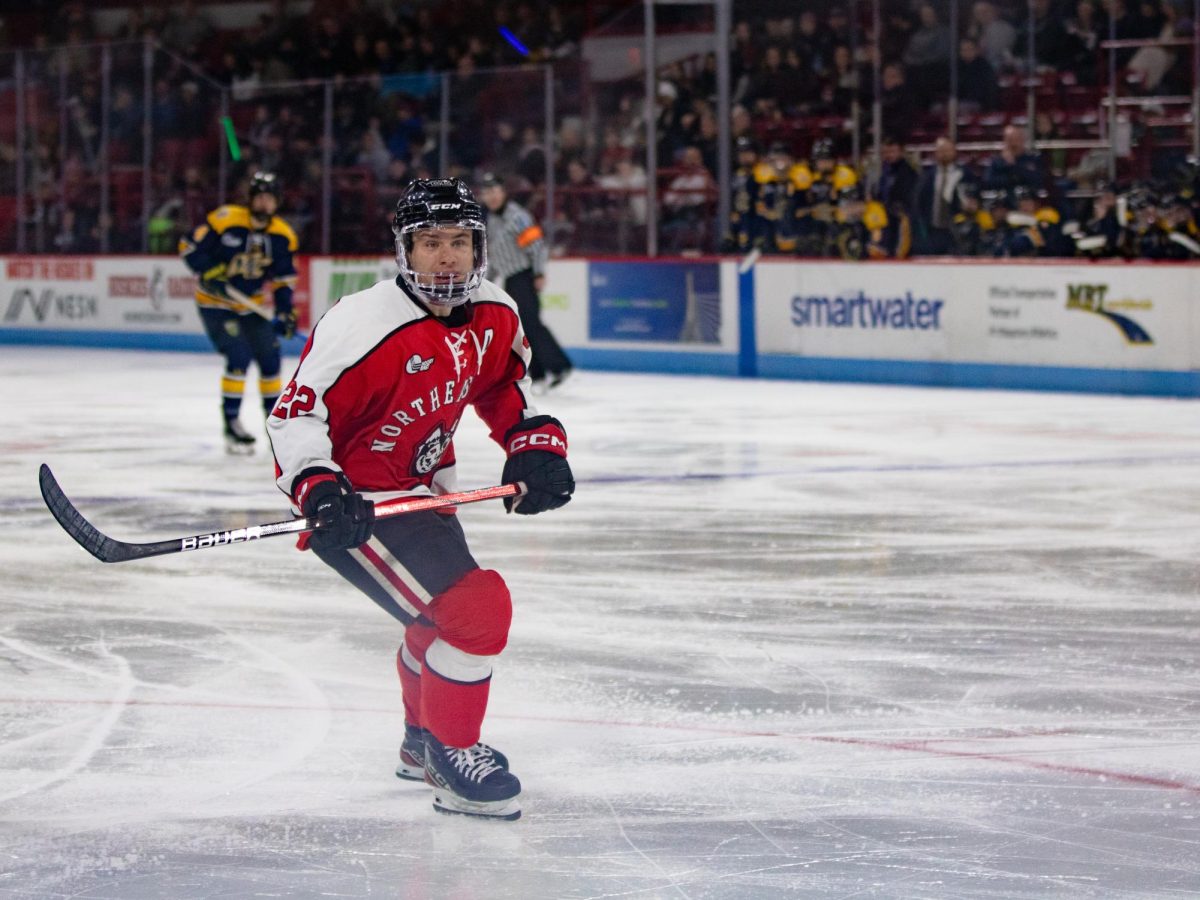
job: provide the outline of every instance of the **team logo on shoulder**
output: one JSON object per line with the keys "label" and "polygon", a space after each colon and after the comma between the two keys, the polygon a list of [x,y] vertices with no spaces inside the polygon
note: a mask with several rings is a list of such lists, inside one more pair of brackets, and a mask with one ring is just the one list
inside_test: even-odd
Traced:
{"label": "team logo on shoulder", "polygon": [[407,361],[405,365],[405,371],[410,374],[417,374],[428,370],[433,364],[433,358],[424,359],[418,354],[413,354]]}
{"label": "team logo on shoulder", "polygon": [[448,433],[439,424],[417,447],[413,463],[413,474],[419,477],[427,475],[435,469],[452,441],[452,433]]}

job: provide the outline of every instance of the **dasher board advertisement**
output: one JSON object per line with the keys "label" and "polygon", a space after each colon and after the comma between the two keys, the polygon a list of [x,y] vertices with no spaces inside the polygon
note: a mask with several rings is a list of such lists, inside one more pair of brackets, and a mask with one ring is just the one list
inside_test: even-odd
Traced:
{"label": "dasher board advertisement", "polygon": [[202,331],[194,300],[196,278],[179,259],[169,257],[75,257],[15,256],[0,258],[0,328],[42,331],[90,331],[198,334]]}
{"label": "dasher board advertisement", "polygon": [[763,262],[756,270],[756,334],[759,353],[816,357],[1070,367],[1172,370],[1195,368],[1200,351],[1194,340],[1200,273],[1195,267],[1108,265],[1077,266],[1004,264],[956,265],[801,263]]}

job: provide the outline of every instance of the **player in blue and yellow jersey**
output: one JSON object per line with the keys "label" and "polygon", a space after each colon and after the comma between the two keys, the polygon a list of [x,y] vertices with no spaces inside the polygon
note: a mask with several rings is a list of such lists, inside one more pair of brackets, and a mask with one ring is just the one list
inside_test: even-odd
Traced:
{"label": "player in blue and yellow jersey", "polygon": [[1064,236],[1061,221],[1061,216],[1057,209],[1048,202],[1048,193],[1043,190],[1035,190],[1019,184],[1011,191],[1016,208],[1008,213],[1008,223],[1013,229],[1008,242],[1008,255],[1014,257],[1058,257],[1074,255],[1074,243]]}
{"label": "player in blue and yellow jersey", "polygon": [[792,191],[791,174],[796,166],[790,148],[783,142],[777,141],[771,144],[766,158],[754,166],[753,177],[758,187],[754,204],[755,223],[761,236],[762,248],[764,253],[790,253],[795,251],[795,237],[788,214],[790,208]]}
{"label": "player in blue and yellow jersey", "polygon": [[983,207],[979,185],[974,181],[964,181],[958,188],[960,210],[953,215],[950,231],[954,256],[976,256],[985,255],[982,251],[985,235],[995,229],[995,223],[990,211]]}
{"label": "player in blue and yellow jersey", "polygon": [[725,236],[723,249],[729,252],[745,253],[755,249],[765,250],[764,221],[757,207],[761,184],[755,174],[760,165],[758,147],[753,138],[743,135],[738,138],[735,144],[737,166],[732,176],[732,197],[730,218]]}
{"label": "player in blue and yellow jersey", "polygon": [[811,163],[801,163],[794,167],[790,174],[792,186],[791,228],[796,237],[796,251],[799,256],[822,257],[842,255],[843,250],[835,246],[841,231],[837,217],[838,204],[844,193],[858,183],[857,173],[850,167],[837,161],[832,140],[828,138],[817,138],[812,145]]}
{"label": "player in blue and yellow jersey", "polygon": [[[299,244],[292,228],[276,214],[280,197],[274,174],[257,172],[251,180],[248,206],[226,205],[213,210],[191,236],[180,241],[180,252],[186,264],[200,277],[195,297],[205,329],[215,349],[227,360],[221,384],[227,451],[237,454],[252,454],[255,439],[238,420],[247,372],[252,361],[258,365],[260,394],[266,415],[272,411],[281,391],[281,355],[279,339],[294,336],[296,319],[292,307],[292,294],[297,275],[293,257]],[[273,309],[265,303],[265,288],[272,291]]]}
{"label": "player in blue and yellow jersey", "polygon": [[831,255],[846,260],[907,258],[911,248],[911,236],[907,216],[902,213],[889,214],[883,204],[867,195],[861,181],[838,188],[838,202],[830,228]]}
{"label": "player in blue and yellow jersey", "polygon": [[1188,195],[1180,193],[1165,198],[1163,204],[1163,227],[1166,234],[1166,238],[1163,255],[1165,259],[1194,261],[1200,257],[1200,227],[1196,222],[1191,201]]}

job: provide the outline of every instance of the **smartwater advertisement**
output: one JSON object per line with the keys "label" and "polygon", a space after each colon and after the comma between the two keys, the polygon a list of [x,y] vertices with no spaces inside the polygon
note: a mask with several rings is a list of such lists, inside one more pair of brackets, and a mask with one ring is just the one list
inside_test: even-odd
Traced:
{"label": "smartwater advertisement", "polygon": [[986,264],[971,266],[796,264],[770,262],[757,266],[757,347],[761,353],[813,357],[979,363],[1065,367],[1182,370],[1192,367],[1197,268],[1185,266]]}
{"label": "smartwater advertisement", "polygon": [[594,341],[647,342],[697,344],[720,344],[721,302],[718,264],[714,262],[648,263],[624,262],[592,262],[589,268],[589,338]]}

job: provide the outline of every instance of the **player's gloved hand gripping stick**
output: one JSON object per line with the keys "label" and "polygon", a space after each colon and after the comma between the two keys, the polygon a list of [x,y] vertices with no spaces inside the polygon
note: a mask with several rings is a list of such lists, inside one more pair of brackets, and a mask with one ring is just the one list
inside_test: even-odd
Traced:
{"label": "player's gloved hand gripping stick", "polygon": [[[209,293],[237,303],[242,309],[252,312],[271,322],[274,331],[282,338],[289,339],[297,335],[297,318],[295,312],[290,307],[285,309],[276,309],[273,314],[264,309],[249,296],[237,289],[225,279],[216,276],[223,275],[223,265],[219,271],[215,269],[204,275],[214,277],[200,277],[200,287]],[[307,334],[299,333],[300,338],[307,341]]]}
{"label": "player's gloved hand gripping stick", "polygon": [[[278,535],[317,531],[322,524],[318,518],[307,516],[274,523],[208,533],[147,543],[128,543],[112,539],[99,531],[77,510],[61,489],[49,467],[43,463],[39,472],[39,483],[43,497],[52,515],[77,543],[102,562],[112,563],[240,543]],[[374,520],[418,511],[436,509],[499,498],[519,497],[525,492],[525,486],[519,482],[468,491],[430,496],[402,497],[374,504]]]}
{"label": "player's gloved hand gripping stick", "polygon": [[575,488],[574,478],[566,458],[567,442],[565,431],[560,421],[550,415],[539,415],[525,420],[510,428],[503,441],[508,455],[502,474],[502,483],[521,483],[525,487],[520,495],[505,500],[506,511],[518,514],[530,515],[558,508],[569,502]]}
{"label": "player's gloved hand gripping stick", "polygon": [[294,500],[304,515],[317,522],[318,526],[308,540],[308,546],[316,550],[350,549],[359,546],[369,539],[373,529],[375,518],[374,504],[355,491],[348,478],[342,473],[327,471],[304,479],[296,489]]}

